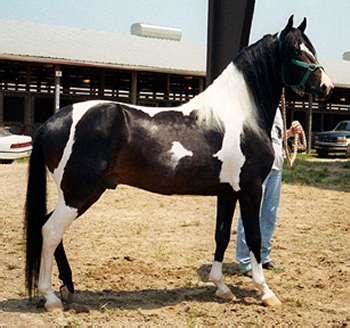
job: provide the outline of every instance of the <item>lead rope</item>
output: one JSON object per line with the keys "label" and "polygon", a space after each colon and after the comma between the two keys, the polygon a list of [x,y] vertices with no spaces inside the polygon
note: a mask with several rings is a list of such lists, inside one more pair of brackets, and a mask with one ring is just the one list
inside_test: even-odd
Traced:
{"label": "lead rope", "polygon": [[286,107],[285,94],[285,90],[286,89],[282,88],[281,101],[281,113],[282,113],[284,129],[283,134],[283,147],[289,168],[292,168],[298,152],[298,150],[303,151],[305,151],[307,147],[306,139],[304,130],[302,129],[301,133],[295,135],[294,137],[294,141],[292,147],[292,153],[291,155],[290,150],[288,144],[286,118]]}

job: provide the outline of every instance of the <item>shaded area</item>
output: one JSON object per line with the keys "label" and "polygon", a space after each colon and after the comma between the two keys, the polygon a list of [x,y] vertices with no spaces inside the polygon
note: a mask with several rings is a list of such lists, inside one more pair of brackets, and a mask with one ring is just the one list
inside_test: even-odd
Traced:
{"label": "shaded area", "polygon": [[[106,290],[100,291],[78,290],[74,295],[74,303],[65,307],[66,310],[73,309],[79,304],[85,305],[88,310],[97,310],[103,311],[107,309],[134,310],[144,309],[143,310],[160,308],[178,304],[184,302],[193,302],[208,303],[213,302],[226,303],[213,295],[216,289],[214,286],[196,287],[183,287],[171,289],[149,289],[130,291],[118,291]],[[42,311],[43,307],[43,300],[38,298],[31,302],[26,299],[10,299],[0,302],[0,310],[6,312],[28,312],[37,313]],[[242,289],[236,286],[228,285],[237,299],[229,303],[239,303],[242,305],[248,305],[252,303],[246,301],[246,297],[251,297],[256,298],[258,304],[258,293],[254,290]]]}

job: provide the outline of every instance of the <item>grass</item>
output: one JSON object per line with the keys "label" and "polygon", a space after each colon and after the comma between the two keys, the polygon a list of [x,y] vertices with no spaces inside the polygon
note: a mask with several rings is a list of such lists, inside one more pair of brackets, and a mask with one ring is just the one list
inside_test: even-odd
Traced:
{"label": "grass", "polygon": [[283,182],[292,184],[309,185],[322,188],[333,189],[350,192],[350,161],[340,161],[336,159],[329,161],[317,161],[313,155],[299,154],[292,168],[289,168],[286,163],[283,172]]}

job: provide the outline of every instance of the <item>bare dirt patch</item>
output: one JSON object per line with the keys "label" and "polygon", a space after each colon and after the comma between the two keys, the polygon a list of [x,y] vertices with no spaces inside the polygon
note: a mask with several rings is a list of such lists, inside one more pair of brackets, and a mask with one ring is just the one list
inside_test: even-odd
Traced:
{"label": "bare dirt patch", "polygon": [[[25,194],[27,164],[0,165],[0,326],[126,326],[175,326],[180,327],[211,326],[345,326],[350,324],[350,193],[335,190],[284,184],[282,194],[282,204],[279,215],[279,224],[274,242],[273,258],[278,265],[277,269],[266,274],[269,284],[284,303],[281,307],[272,309],[263,307],[257,297],[258,293],[248,278],[238,275],[233,259],[235,232],[227,252],[224,267],[227,282],[236,297],[231,303],[223,303],[214,297],[214,287],[205,283],[214,251],[215,197],[165,197],[122,186],[115,191],[109,191],[82,217],[75,222],[65,236],[65,245],[72,267],[77,290],[76,303],[71,309],[62,313],[45,313],[43,309],[29,303],[24,295],[23,266],[22,212]],[[54,186],[50,183],[50,206],[55,202]],[[58,289],[57,274],[55,270],[54,285]]]}

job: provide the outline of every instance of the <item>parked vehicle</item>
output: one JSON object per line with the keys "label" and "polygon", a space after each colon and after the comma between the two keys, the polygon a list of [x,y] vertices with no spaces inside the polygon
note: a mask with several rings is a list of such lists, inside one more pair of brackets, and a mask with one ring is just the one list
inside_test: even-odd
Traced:
{"label": "parked vehicle", "polygon": [[9,130],[9,128],[4,127],[0,127],[0,163],[12,163],[16,159],[28,157],[30,156],[32,149],[32,138],[29,136],[12,134]]}
{"label": "parked vehicle", "polygon": [[340,153],[344,154],[348,157],[350,157],[350,120],[345,121],[341,121],[337,124],[333,130],[329,131],[322,132],[315,135],[315,140],[314,147],[316,150],[319,157],[326,157],[330,153]]}

